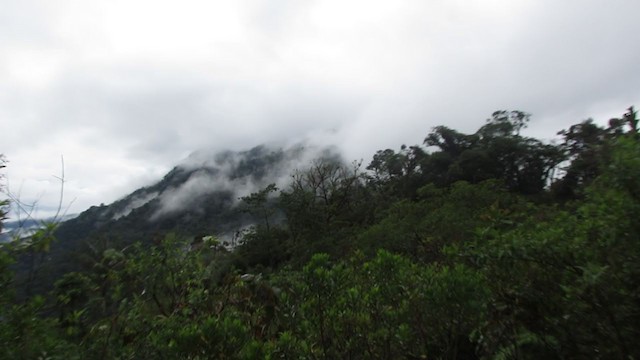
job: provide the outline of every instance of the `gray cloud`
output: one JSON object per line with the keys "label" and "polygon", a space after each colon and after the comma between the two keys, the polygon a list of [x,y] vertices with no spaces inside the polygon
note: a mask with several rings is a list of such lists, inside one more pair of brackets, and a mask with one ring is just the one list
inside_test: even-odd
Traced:
{"label": "gray cloud", "polygon": [[126,207],[121,211],[113,215],[112,219],[118,219],[125,216],[129,215],[132,211],[143,206],[153,200],[159,195],[158,192],[151,192],[147,193],[143,191],[139,196],[135,196],[131,198]]}
{"label": "gray cloud", "polygon": [[[239,152],[229,151],[219,152],[213,149],[202,149],[191,154],[178,165],[178,169],[191,173],[186,181],[159,194],[155,193],[145,194],[140,198],[133,199],[127,209],[138,207],[155,198],[159,198],[159,207],[150,220],[155,220],[163,216],[188,209],[192,211],[198,208],[200,201],[210,194],[221,192],[229,192],[235,204],[239,204],[241,198],[263,189],[268,185],[273,183],[280,189],[286,189],[290,184],[292,173],[299,170],[303,171],[311,166],[312,161],[322,158],[340,158],[336,148],[328,147],[322,147],[308,143],[304,144],[300,143],[284,148],[273,143],[267,146],[263,146]],[[252,173],[243,173],[242,168],[246,163],[258,160],[262,161],[268,156],[273,156],[279,160],[266,164],[257,165]]]}
{"label": "gray cloud", "polygon": [[[59,1],[55,6],[36,0],[8,3],[0,15],[0,123],[7,136],[0,151],[11,161],[7,170],[11,184],[23,183],[25,201],[40,196],[43,208],[56,203],[57,184],[51,175],[59,173],[59,155],[66,155],[67,199],[77,198],[71,211],[79,211],[91,205],[114,200],[140,186],[152,182],[197,148],[242,150],[264,142],[295,143],[304,139],[339,146],[347,159],[369,159],[376,149],[420,143],[431,127],[441,124],[472,132],[496,109],[518,109],[533,113],[530,134],[550,138],[560,129],[591,116],[603,122],[640,100],[638,88],[640,52],[635,45],[640,23],[635,18],[640,5],[630,0],[597,1],[492,1],[471,3],[459,1],[349,1],[228,1],[206,2],[187,0],[180,4],[161,1]],[[193,188],[205,180],[193,180]]]}

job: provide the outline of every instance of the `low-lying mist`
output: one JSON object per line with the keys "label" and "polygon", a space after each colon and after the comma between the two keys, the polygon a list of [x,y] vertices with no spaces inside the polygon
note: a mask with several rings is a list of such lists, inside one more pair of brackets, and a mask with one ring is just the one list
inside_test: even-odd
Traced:
{"label": "low-lying mist", "polygon": [[230,206],[236,206],[242,198],[260,190],[273,183],[282,190],[289,185],[292,176],[296,171],[308,168],[314,160],[322,158],[338,161],[344,161],[336,147],[320,146],[302,143],[286,147],[271,145],[260,145],[245,151],[228,151],[200,150],[192,153],[175,167],[163,180],[156,184],[139,190],[121,200],[127,203],[113,216],[114,220],[127,215],[134,210],[152,202],[153,211],[149,221],[155,221],[184,212],[198,212],[203,201],[209,196],[216,194],[223,194],[230,199]]}

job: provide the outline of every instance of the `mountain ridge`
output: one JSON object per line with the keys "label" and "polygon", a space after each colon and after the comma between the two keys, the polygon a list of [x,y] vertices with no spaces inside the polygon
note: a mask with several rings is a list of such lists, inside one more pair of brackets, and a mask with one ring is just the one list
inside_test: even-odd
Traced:
{"label": "mountain ridge", "polygon": [[[59,224],[55,232],[55,240],[42,265],[47,276],[42,276],[42,283],[34,287],[49,288],[56,275],[77,270],[92,263],[89,258],[84,265],[76,259],[99,256],[101,252],[109,248],[121,249],[137,242],[147,245],[158,241],[171,233],[181,237],[194,239],[213,235],[228,243],[233,243],[242,231],[256,222],[252,215],[241,209],[241,198],[272,184],[283,187],[288,184],[292,173],[307,166],[315,159],[321,158],[339,162],[343,161],[335,148],[310,146],[305,144],[298,144],[286,148],[260,145],[244,151],[230,151],[212,152],[204,150],[194,152],[155,183],[140,188],[108,205],[93,206],[71,219]],[[18,272],[26,270],[29,256],[18,263]]]}

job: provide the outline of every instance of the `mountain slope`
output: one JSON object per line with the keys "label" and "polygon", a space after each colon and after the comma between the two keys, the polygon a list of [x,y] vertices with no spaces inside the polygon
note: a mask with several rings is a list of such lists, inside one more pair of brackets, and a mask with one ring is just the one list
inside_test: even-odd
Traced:
{"label": "mountain slope", "polygon": [[[123,248],[137,242],[145,244],[160,240],[170,233],[189,238],[215,235],[228,243],[233,243],[235,235],[242,229],[254,223],[254,219],[242,209],[240,199],[273,183],[282,188],[289,183],[290,175],[298,169],[304,169],[313,159],[322,158],[341,161],[340,157],[334,149],[298,145],[288,148],[274,148],[262,145],[246,151],[237,152],[229,151],[214,153],[203,151],[193,153],[156,183],[139,189],[110,205],[93,206],[76,217],[61,224],[56,231],[56,240],[43,263],[41,282],[36,288],[48,288],[53,280],[63,273],[76,270],[84,266],[92,266],[92,259],[99,258],[104,250],[111,248]],[[19,272],[24,273],[32,261],[28,257],[19,263]]]}

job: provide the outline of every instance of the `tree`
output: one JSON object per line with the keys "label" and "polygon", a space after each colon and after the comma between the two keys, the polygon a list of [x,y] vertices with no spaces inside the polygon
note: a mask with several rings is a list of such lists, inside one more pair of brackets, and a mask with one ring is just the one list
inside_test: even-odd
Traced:
{"label": "tree", "polygon": [[[4,306],[4,303],[10,296],[11,287],[13,279],[13,275],[9,268],[9,267],[14,261],[12,254],[6,245],[0,244],[0,306]],[[6,208],[8,205],[8,200],[0,200],[0,233],[3,228],[3,222],[6,218]],[[5,168],[6,159],[0,153],[0,169]],[[0,185],[0,194],[4,190],[1,183]],[[0,181],[4,175],[0,173]]]}
{"label": "tree", "polygon": [[366,169],[373,173],[367,177],[369,186],[373,186],[380,197],[375,200],[383,203],[387,200],[394,200],[405,197],[414,197],[417,189],[422,186],[424,181],[421,166],[428,154],[419,146],[410,146],[402,145],[399,153],[391,149],[381,150],[374,155],[373,159]]}
{"label": "tree", "polygon": [[270,219],[273,215],[275,211],[268,203],[270,193],[278,191],[278,189],[275,184],[270,184],[262,190],[241,198],[244,204],[244,208],[243,211],[254,215],[263,220],[267,231],[270,231]]}
{"label": "tree", "polygon": [[[3,228],[3,221],[7,219],[6,218],[7,213],[6,208],[7,207],[9,203],[7,199],[4,199],[0,200],[0,233],[2,232]],[[6,160],[2,154],[0,154],[0,170],[5,168],[6,167],[5,162],[6,164]],[[0,183],[0,193],[4,192]],[[3,176],[1,173],[0,176],[0,182],[3,178]]]}
{"label": "tree", "polygon": [[490,179],[501,179],[510,190],[526,194],[539,194],[549,185],[552,172],[564,159],[562,151],[556,146],[544,143],[536,139],[521,136],[519,132],[527,126],[531,115],[520,111],[503,111],[496,111],[476,133],[467,135],[443,126],[436,127],[425,139],[424,145],[436,147],[440,150],[422,158],[420,169],[426,182],[432,182],[439,186],[446,186],[460,180],[476,183]]}
{"label": "tree", "polygon": [[477,230],[477,240],[452,252],[482,271],[488,279],[491,293],[487,320],[478,330],[482,347],[487,354],[499,354],[512,358],[636,358],[640,353],[640,347],[635,340],[639,333],[637,325],[640,312],[640,265],[640,247],[637,240],[640,235],[640,228],[634,219],[640,208],[640,144],[633,134],[608,141],[610,155],[608,164],[600,164],[599,174],[584,191],[584,199],[575,202],[576,209],[561,210],[550,206],[531,206],[528,216],[509,229],[482,228]]}
{"label": "tree", "polygon": [[437,126],[432,131],[424,140],[424,144],[428,146],[436,146],[443,152],[449,154],[454,157],[460,155],[463,151],[472,147],[477,143],[477,137],[460,133],[445,126]]}
{"label": "tree", "polygon": [[320,239],[326,235],[334,234],[341,229],[345,229],[363,223],[370,213],[363,205],[364,201],[364,178],[359,169],[361,163],[355,163],[350,167],[331,159],[321,159],[313,162],[307,170],[295,172],[289,188],[281,192],[280,199],[280,204],[285,214],[286,223],[294,241],[298,243],[303,237],[309,241]]}
{"label": "tree", "polygon": [[608,127],[604,128],[594,123],[591,118],[578,124],[572,125],[569,129],[558,132],[564,139],[560,149],[565,153],[566,159],[571,162],[564,168],[565,174],[563,178],[554,185],[554,193],[561,198],[575,198],[584,196],[584,191],[601,173],[601,169],[611,161],[611,147],[615,140],[627,136],[638,136],[638,125],[637,112],[631,106],[622,117],[610,119]]}

